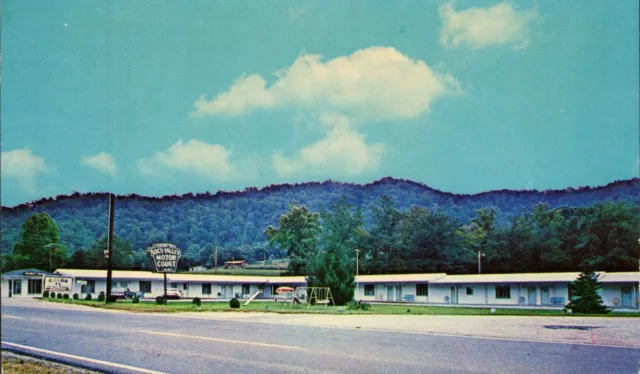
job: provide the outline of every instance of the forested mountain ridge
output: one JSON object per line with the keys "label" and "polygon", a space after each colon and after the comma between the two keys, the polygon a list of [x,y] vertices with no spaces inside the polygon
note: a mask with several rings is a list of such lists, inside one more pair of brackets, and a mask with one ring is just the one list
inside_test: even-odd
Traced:
{"label": "forested mountain ridge", "polygon": [[[371,205],[382,195],[390,197],[399,211],[406,212],[414,206],[424,207],[436,212],[441,212],[463,224],[468,224],[480,208],[495,207],[499,226],[507,224],[539,203],[547,203],[551,208],[570,207],[583,207],[604,201],[620,201],[637,204],[640,179],[617,181],[601,187],[586,187],[574,189],[537,191],[523,191],[501,190],[469,195],[442,192],[420,183],[388,177],[369,184],[361,185],[329,181],[274,185],[263,188],[247,188],[243,191],[190,194],[179,196],[147,197],[136,195],[117,196],[115,234],[130,242],[135,251],[141,251],[153,242],[171,241],[185,250],[196,244],[199,248],[215,246],[223,247],[241,257],[247,257],[245,252],[253,247],[277,256],[277,252],[266,248],[264,230],[270,225],[277,225],[279,219],[289,208],[291,204],[304,204],[312,211],[321,211],[344,196],[349,203],[361,209],[365,226],[369,227],[374,221]],[[47,212],[60,228],[61,242],[72,252],[78,249],[88,249],[107,232],[108,205],[106,193],[74,193],[11,207],[1,207],[2,253],[9,253],[19,238],[21,226],[30,215],[39,212]]]}

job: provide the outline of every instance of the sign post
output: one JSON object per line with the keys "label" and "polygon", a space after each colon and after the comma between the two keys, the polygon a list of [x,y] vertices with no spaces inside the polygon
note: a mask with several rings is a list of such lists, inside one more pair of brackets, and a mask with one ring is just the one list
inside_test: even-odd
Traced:
{"label": "sign post", "polygon": [[181,250],[174,245],[169,243],[155,243],[148,250],[148,254],[151,258],[154,266],[154,271],[158,273],[164,273],[164,297],[166,302],[167,296],[167,273],[175,273],[177,267],[178,261],[181,257]]}

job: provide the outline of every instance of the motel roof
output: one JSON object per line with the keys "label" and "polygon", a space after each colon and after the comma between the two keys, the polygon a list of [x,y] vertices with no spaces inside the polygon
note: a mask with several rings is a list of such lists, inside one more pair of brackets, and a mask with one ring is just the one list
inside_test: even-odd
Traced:
{"label": "motel roof", "polygon": [[[200,282],[223,283],[232,283],[237,284],[241,283],[278,284],[302,284],[307,282],[304,276],[273,276],[269,277],[263,276],[220,275],[214,274],[167,273],[167,280],[170,282]],[[164,273],[155,273],[148,271],[133,271],[113,270],[112,275],[113,279],[119,279],[154,280],[164,280]],[[106,279],[107,275],[107,270],[83,269],[58,269],[56,273],[77,278],[96,279]]]}
{"label": "motel roof", "polygon": [[240,283],[263,284],[302,284],[307,282],[304,276],[273,276],[269,277],[263,276],[222,275],[208,274],[168,273],[167,277],[169,281],[178,282],[204,282],[227,283],[232,283],[236,284]]}
{"label": "motel roof", "polygon": [[28,269],[20,269],[6,272],[1,274],[1,279],[7,279],[22,278],[26,276],[34,276],[53,275],[53,273],[48,272],[33,268]]}
{"label": "motel roof", "polygon": [[[486,274],[464,275],[448,275],[440,279],[431,282],[433,283],[442,284],[460,284],[483,283],[535,283],[558,282],[571,282],[575,281],[580,273],[578,272],[565,272],[561,273],[523,273],[501,274]],[[602,277],[603,272],[597,272]]]}
{"label": "motel roof", "polygon": [[605,283],[628,282],[640,282],[640,272],[617,272],[615,273],[606,273],[599,278],[600,282]]}
{"label": "motel roof", "polygon": [[[147,271],[112,270],[112,279],[129,279],[152,280],[163,280],[164,278],[162,273],[155,273]],[[107,270],[87,269],[57,269],[56,274],[66,275],[77,278],[98,279],[106,279],[107,275]]]}
{"label": "motel roof", "polygon": [[408,274],[364,275],[360,275],[356,277],[356,282],[361,283],[385,283],[408,282],[431,282],[437,279],[445,277],[447,275],[444,273],[428,273],[424,274]]}

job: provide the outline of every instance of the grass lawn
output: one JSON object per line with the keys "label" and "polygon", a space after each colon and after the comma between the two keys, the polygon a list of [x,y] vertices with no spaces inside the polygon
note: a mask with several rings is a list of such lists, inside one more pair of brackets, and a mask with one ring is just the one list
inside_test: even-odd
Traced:
{"label": "grass lawn", "polygon": [[[490,315],[490,308],[473,308],[403,305],[381,305],[375,304],[367,311],[348,310],[343,307],[328,306],[325,310],[323,306],[296,306],[292,307],[280,305],[276,306],[273,301],[255,301],[247,306],[242,306],[238,309],[231,309],[228,302],[203,302],[201,307],[194,306],[191,301],[171,301],[166,305],[158,305],[153,301],[145,301],[135,304],[128,300],[119,300],[115,303],[108,304],[96,301],[44,299],[53,302],[69,303],[107,309],[124,310],[135,312],[161,312],[165,313],[180,312],[266,312],[287,314],[292,313],[362,315],[404,315],[408,314],[417,315]],[[495,315],[528,316],[565,316],[565,312],[558,310],[496,309]],[[606,315],[581,315],[579,316],[640,317],[640,313],[613,313]]]}

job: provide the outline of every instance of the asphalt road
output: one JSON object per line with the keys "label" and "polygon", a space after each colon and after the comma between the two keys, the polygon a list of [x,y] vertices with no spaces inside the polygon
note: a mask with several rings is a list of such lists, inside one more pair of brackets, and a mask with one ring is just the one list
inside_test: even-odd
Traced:
{"label": "asphalt road", "polygon": [[44,304],[23,305],[8,303],[2,301],[2,348],[112,373],[158,372],[173,373],[404,373],[640,373],[640,349],[491,339],[319,327],[281,325],[193,318],[181,318],[171,315],[137,314],[63,306],[59,308]]}

